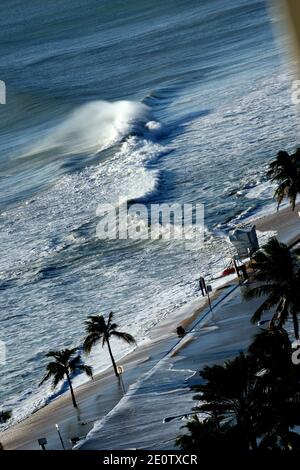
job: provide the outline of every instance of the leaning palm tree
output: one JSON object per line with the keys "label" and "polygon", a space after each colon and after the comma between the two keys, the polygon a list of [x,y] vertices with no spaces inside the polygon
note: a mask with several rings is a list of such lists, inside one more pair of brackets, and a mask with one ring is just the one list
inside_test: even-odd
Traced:
{"label": "leaning palm tree", "polygon": [[279,184],[274,194],[274,196],[278,203],[278,210],[280,205],[285,198],[289,199],[293,212],[294,210],[298,193],[300,193],[300,149],[298,148],[295,153],[290,155],[286,152],[282,151],[278,152],[276,160],[271,163],[267,175],[272,179],[270,180]]}
{"label": "leaning palm tree", "polygon": [[119,377],[119,374],[114,358],[111,348],[110,341],[111,337],[115,337],[120,339],[130,344],[135,344],[136,342],[134,338],[131,334],[123,332],[117,331],[118,325],[112,321],[114,316],[113,312],[110,312],[107,322],[105,320],[103,315],[89,316],[86,322],[86,326],[87,336],[84,342],[83,347],[84,351],[89,354],[92,348],[96,344],[101,341],[103,348],[107,344],[108,349],[114,370],[116,376]]}
{"label": "leaning palm tree", "polygon": [[47,373],[40,384],[41,385],[46,381],[52,378],[52,385],[53,389],[57,386],[60,381],[66,378],[70,389],[73,405],[77,409],[77,405],[73,388],[71,378],[71,374],[75,372],[83,371],[90,377],[92,377],[92,368],[82,363],[80,355],[76,354],[77,348],[72,349],[66,349],[59,351],[51,351],[46,354],[46,357],[50,357],[54,359],[54,361],[49,362],[46,368],[47,369]]}
{"label": "leaning palm tree", "polygon": [[257,297],[265,296],[266,298],[256,311],[251,319],[252,323],[256,323],[262,319],[264,312],[276,308],[271,321],[271,326],[281,329],[290,316],[293,322],[294,331],[296,339],[299,339],[299,332],[298,315],[300,312],[300,294],[299,290],[300,280],[300,268],[297,256],[299,250],[290,251],[287,245],[279,242],[276,238],[272,238],[268,242],[262,249],[255,253],[253,260],[258,272],[256,276],[256,282],[259,284],[245,292],[245,299],[251,299]]}

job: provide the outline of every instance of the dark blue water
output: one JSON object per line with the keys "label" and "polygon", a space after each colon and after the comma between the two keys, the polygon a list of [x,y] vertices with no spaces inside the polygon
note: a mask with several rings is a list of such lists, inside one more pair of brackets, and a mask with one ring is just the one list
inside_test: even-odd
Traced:
{"label": "dark blue water", "polygon": [[[0,336],[7,344],[7,364],[0,367],[1,403],[14,408],[17,419],[43,404],[49,387],[36,390],[45,366],[44,354],[50,349],[80,344],[84,333],[83,322],[88,314],[114,310],[120,324],[141,340],[158,321],[195,297],[195,281],[199,274],[212,275],[221,268],[227,249],[216,233],[247,215],[254,215],[269,203],[272,192],[264,177],[266,165],[279,149],[291,149],[296,145],[297,123],[289,92],[290,79],[286,65],[282,64],[271,26],[276,21],[262,0],[227,0],[105,1],[2,1],[0,37],[0,78],[7,84],[7,104],[0,107],[0,291]],[[97,204],[117,202],[120,198],[147,202],[202,202],[205,206],[207,244],[188,254],[182,241],[102,241],[96,238]],[[96,349],[89,361],[98,369],[108,365],[108,357]],[[117,342],[113,347],[118,357],[128,350]]]}

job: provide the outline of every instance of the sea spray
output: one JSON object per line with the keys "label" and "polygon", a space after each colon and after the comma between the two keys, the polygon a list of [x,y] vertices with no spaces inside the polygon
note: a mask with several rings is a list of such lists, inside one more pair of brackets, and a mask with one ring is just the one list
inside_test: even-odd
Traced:
{"label": "sea spray", "polygon": [[149,135],[152,131],[156,132],[161,128],[160,124],[152,120],[151,112],[149,107],[142,103],[133,101],[125,101],[109,102],[101,100],[86,103],[76,108],[59,124],[49,129],[43,137],[33,145],[28,147],[21,157],[27,157],[45,152],[49,153],[54,151],[62,156],[66,156],[72,154],[95,153],[100,152],[112,146],[130,134],[135,134],[142,135],[145,131]]}

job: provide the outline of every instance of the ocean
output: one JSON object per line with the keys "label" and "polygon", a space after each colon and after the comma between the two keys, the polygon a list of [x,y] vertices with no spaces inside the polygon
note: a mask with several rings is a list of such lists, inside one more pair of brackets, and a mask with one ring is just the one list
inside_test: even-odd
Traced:
{"label": "ocean", "polygon": [[[0,107],[0,337],[6,346],[6,363],[0,366],[0,407],[13,409],[13,420],[20,420],[64,391],[64,386],[53,392],[48,384],[38,387],[47,362],[45,355],[49,350],[81,345],[84,334],[84,321],[89,314],[114,312],[120,328],[133,334],[139,342],[146,340],[151,328],[199,295],[197,279],[202,275],[211,278],[224,267],[230,254],[226,234],[230,226],[273,208],[272,189],[265,176],[266,166],[279,150],[293,150],[297,144],[298,124],[290,93],[292,75],[282,57],[282,44],[274,35],[278,19],[263,0],[127,0],[89,0],[37,1],[3,0],[0,33],[0,78],[7,86],[7,103]],[[189,252],[182,240],[102,240],[96,237],[98,204],[116,204],[120,198],[131,203],[203,203],[205,212],[205,244]],[[107,350],[94,349],[88,361],[97,373],[110,365]],[[128,347],[116,341],[111,345],[118,359],[128,352]],[[75,384],[86,379],[78,376]]]}

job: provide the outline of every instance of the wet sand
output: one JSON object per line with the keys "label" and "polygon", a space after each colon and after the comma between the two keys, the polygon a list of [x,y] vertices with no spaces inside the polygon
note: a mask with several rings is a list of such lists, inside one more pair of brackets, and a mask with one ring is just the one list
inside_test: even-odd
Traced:
{"label": "wet sand", "polygon": [[274,213],[260,218],[255,221],[256,229],[263,232],[268,231],[277,230],[277,238],[281,241],[288,244],[292,244],[297,241],[300,235],[300,219],[299,215],[300,207],[300,202],[296,206],[294,213],[290,207],[285,208]]}

